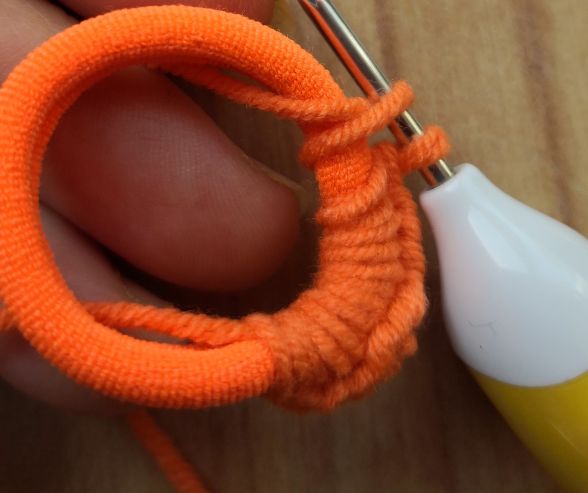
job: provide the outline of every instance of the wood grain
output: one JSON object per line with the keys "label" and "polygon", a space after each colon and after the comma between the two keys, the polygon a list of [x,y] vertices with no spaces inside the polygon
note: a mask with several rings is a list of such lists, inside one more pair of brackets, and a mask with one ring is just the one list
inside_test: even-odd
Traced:
{"label": "wood grain", "polygon": [[[584,165],[588,151],[588,91],[584,90],[588,79],[588,8],[584,0],[475,0],[340,0],[338,5],[390,76],[409,80],[417,93],[416,111],[423,121],[441,123],[453,139],[452,162],[474,161],[492,180],[514,196],[588,234],[588,170]],[[289,414],[260,399],[234,407],[196,412],[158,414],[215,492],[404,492],[435,493],[554,492],[558,489],[509,430],[451,352],[440,314],[439,274],[433,245],[427,232],[431,311],[420,333],[420,352],[407,363],[401,374],[363,401],[349,404],[329,416]],[[120,422],[68,415],[43,407],[0,385],[0,492],[164,493],[170,490],[159,473]],[[211,99],[205,107],[247,152],[303,183],[310,194],[315,189],[310,176],[297,167],[296,150],[301,138],[294,126]],[[307,284],[314,269],[316,230],[308,216],[297,252],[274,278],[260,288],[222,299],[212,296],[184,297],[187,304],[213,306],[222,312],[237,315],[254,310],[274,310],[288,303]],[[351,95],[358,92],[293,0],[277,5],[274,25],[312,51],[330,69]],[[416,193],[421,187],[419,180],[410,181]]]}

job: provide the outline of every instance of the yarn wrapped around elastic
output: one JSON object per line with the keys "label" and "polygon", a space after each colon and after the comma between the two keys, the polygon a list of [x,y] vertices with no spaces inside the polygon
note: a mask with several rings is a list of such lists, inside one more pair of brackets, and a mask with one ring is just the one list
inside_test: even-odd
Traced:
{"label": "yarn wrapped around elastic", "polygon": [[[426,308],[423,285],[424,265],[420,227],[414,202],[402,182],[403,174],[433,162],[448,152],[447,142],[441,130],[434,127],[408,145],[385,143],[369,148],[367,136],[386,126],[413,101],[408,84],[399,81],[390,93],[374,101],[346,98],[327,71],[297,44],[269,28],[238,15],[193,7],[167,6],[117,11],[82,23],[49,40],[16,68],[0,90],[0,294],[7,308],[0,316],[1,328],[17,327],[37,351],[75,381],[114,398],[146,406],[184,408],[227,404],[261,394],[292,408],[329,409],[347,399],[363,395],[379,381],[399,370],[402,361],[416,350],[415,330]],[[41,162],[48,142],[61,116],[84,91],[118,69],[145,63],[207,87],[234,100],[298,121],[307,139],[301,152],[301,161],[314,170],[322,200],[316,218],[322,228],[317,272],[311,287],[287,308],[273,314],[252,314],[238,321],[124,302],[81,304],[67,287],[56,266],[41,227],[38,202]],[[115,329],[140,327],[178,337],[189,343],[177,346],[135,339]],[[261,85],[251,84],[227,76],[226,70],[239,72]]]}

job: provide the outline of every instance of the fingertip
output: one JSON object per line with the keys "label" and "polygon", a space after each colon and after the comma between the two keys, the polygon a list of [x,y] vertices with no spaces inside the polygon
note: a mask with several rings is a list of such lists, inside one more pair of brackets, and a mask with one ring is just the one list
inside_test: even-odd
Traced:
{"label": "fingertip", "polygon": [[[231,224],[227,224],[227,234],[217,234],[219,242],[219,259],[225,259],[225,262],[219,262],[217,271],[207,280],[208,288],[215,291],[226,291],[244,289],[254,286],[264,281],[276,272],[290,254],[299,235],[300,224],[301,201],[296,187],[284,184],[279,176],[273,176],[255,164],[252,166],[247,157],[242,164],[243,174],[251,174],[249,189],[240,188],[241,196],[235,196],[235,210],[239,210],[239,204],[245,204],[241,214],[232,214],[233,220]],[[210,253],[214,251],[212,246]]]}

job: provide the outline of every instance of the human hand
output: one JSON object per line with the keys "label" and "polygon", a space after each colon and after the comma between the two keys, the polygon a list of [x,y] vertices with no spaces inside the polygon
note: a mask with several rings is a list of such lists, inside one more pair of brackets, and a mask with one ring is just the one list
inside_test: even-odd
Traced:
{"label": "human hand", "polygon": [[[271,274],[289,253],[298,232],[298,204],[292,189],[271,179],[223,135],[203,111],[164,76],[135,68],[113,76],[85,94],[64,118],[49,147],[42,180],[41,199],[44,228],[64,277],[80,299],[108,301],[131,299],[160,305],[164,301],[123,279],[105,256],[103,246],[141,270],[164,281],[196,289],[224,291],[253,285]],[[43,360],[16,331],[0,334],[0,376],[17,388],[38,399],[71,409],[97,411],[118,409],[114,403],[72,382]],[[0,3],[0,81],[34,47],[76,21],[49,0],[5,0]],[[269,20],[274,2],[270,0],[193,0],[186,3],[235,11],[263,21]],[[61,2],[78,15],[88,17],[111,9],[177,1],[121,0],[69,0]]]}

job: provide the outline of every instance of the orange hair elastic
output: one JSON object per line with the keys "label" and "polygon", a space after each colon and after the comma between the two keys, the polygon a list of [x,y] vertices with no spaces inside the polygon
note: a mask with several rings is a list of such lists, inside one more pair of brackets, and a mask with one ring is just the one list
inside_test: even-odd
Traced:
{"label": "orange hair elastic", "polygon": [[[232,403],[262,394],[287,407],[326,410],[371,390],[377,382],[399,370],[402,360],[416,350],[415,330],[426,306],[423,286],[424,264],[419,220],[409,191],[402,185],[402,174],[442,158],[449,148],[442,132],[435,126],[408,145],[385,143],[369,148],[366,137],[387,125],[412,102],[409,85],[399,81],[388,95],[374,101],[346,98],[327,71],[297,44],[272,29],[238,15],[194,7],[168,6],[121,10],[86,21],[52,38],[26,58],[11,74],[0,91],[0,294],[6,306],[0,317],[1,328],[16,327],[40,354],[78,383],[125,402],[160,408],[195,408]],[[85,90],[119,69],[143,63],[205,86],[236,101],[298,121],[306,138],[300,160],[314,170],[320,193],[320,208],[315,218],[322,228],[318,269],[312,286],[288,307],[274,314],[252,314],[238,321],[124,302],[81,304],[66,285],[55,264],[41,227],[38,201],[41,162],[49,140],[61,116]],[[147,415],[138,413],[133,425],[180,491],[201,491],[201,484]],[[179,338],[187,344],[175,345],[139,340],[116,330],[120,328],[145,328]],[[228,70],[245,75],[256,83],[243,82],[227,75]]]}

